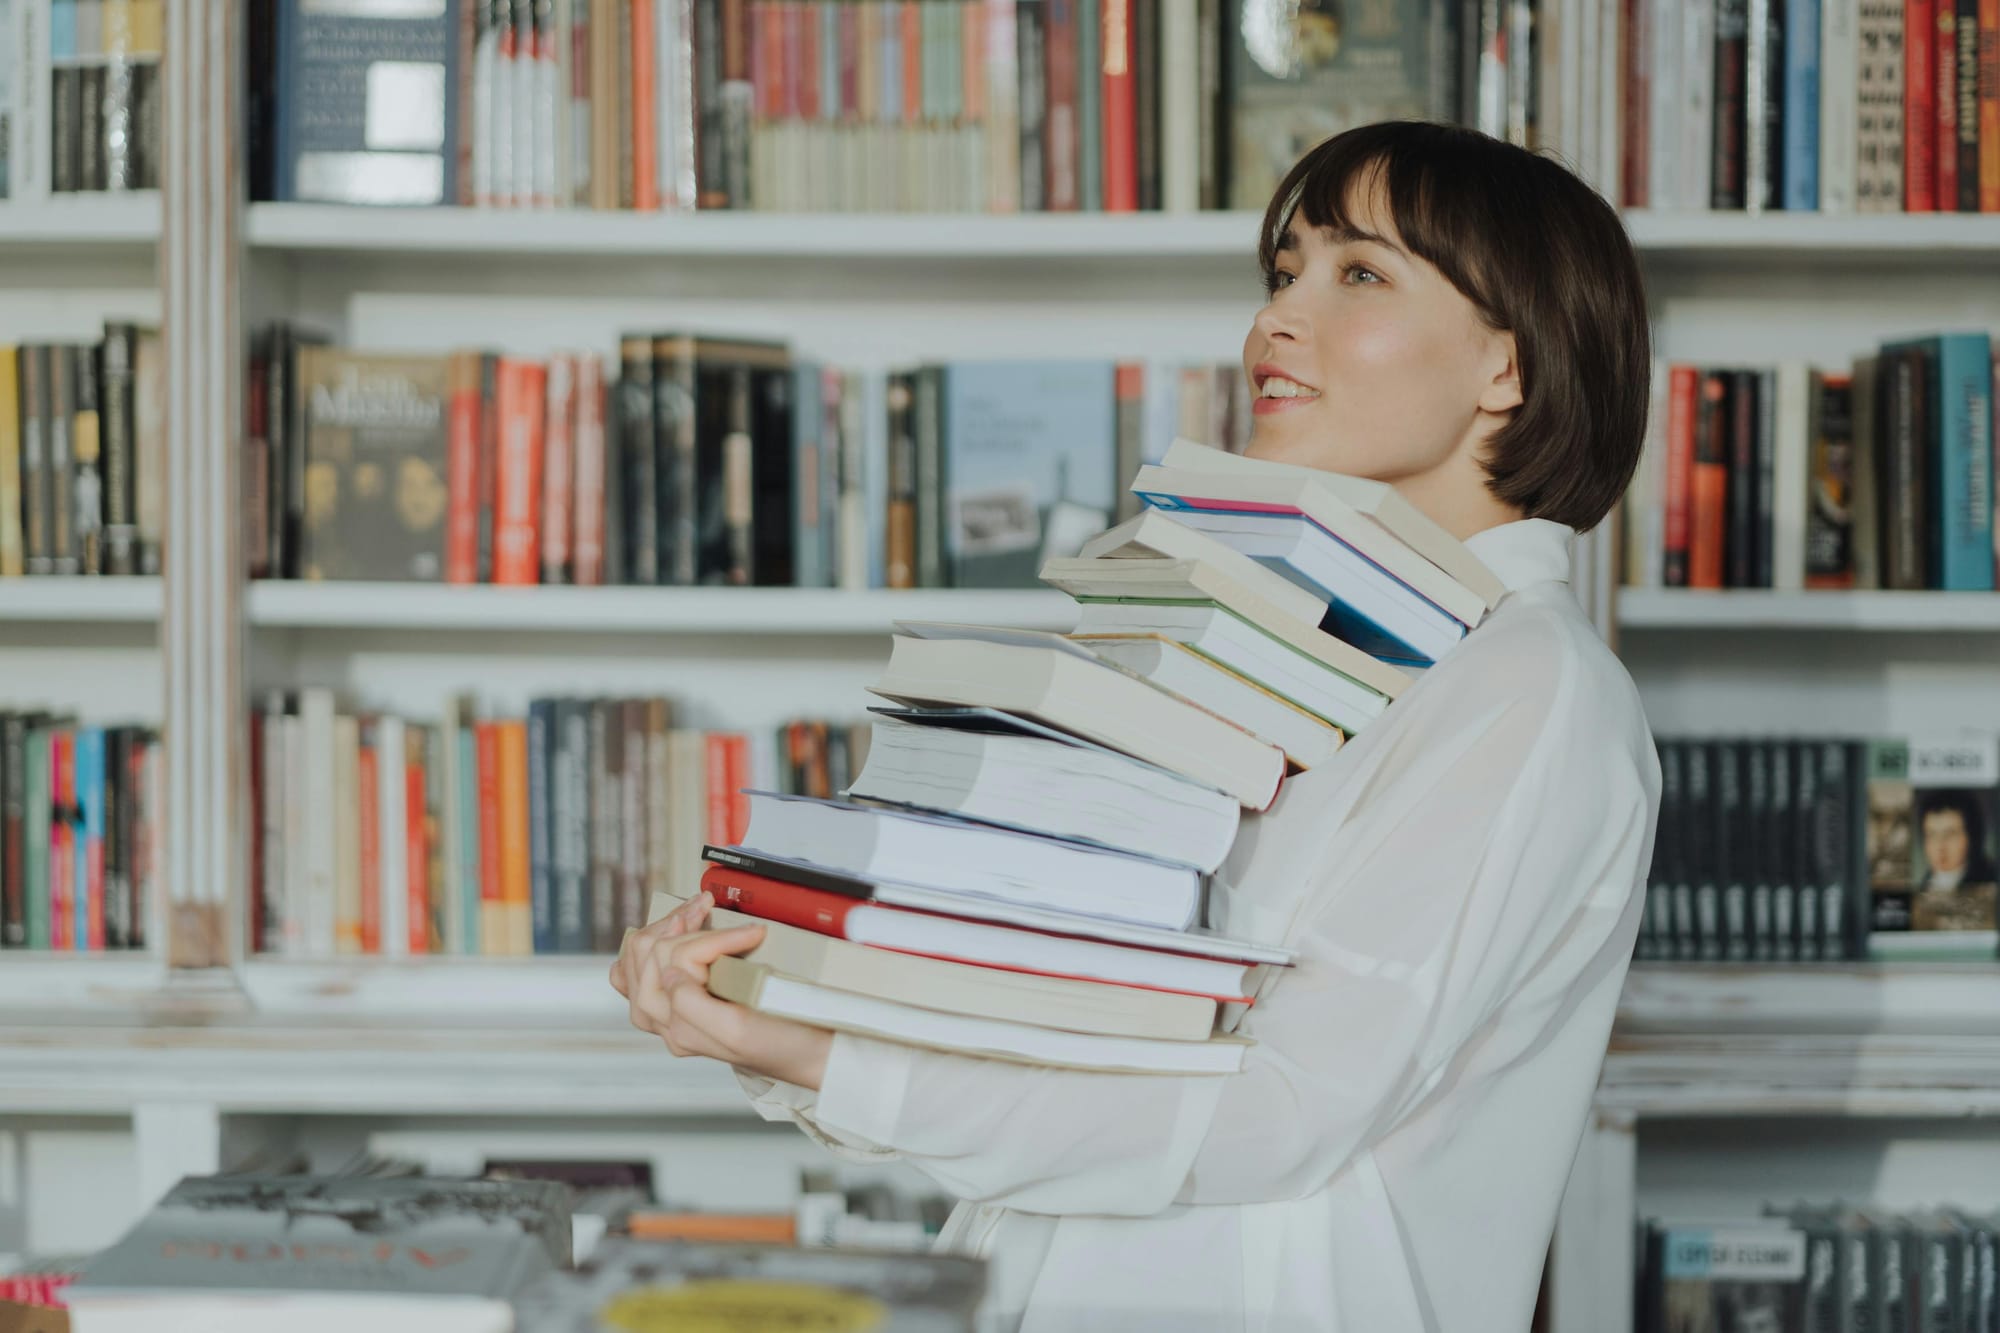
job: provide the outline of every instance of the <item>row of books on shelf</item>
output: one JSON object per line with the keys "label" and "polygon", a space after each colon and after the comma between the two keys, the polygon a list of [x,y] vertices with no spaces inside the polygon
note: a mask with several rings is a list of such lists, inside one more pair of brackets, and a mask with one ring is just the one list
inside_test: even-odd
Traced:
{"label": "row of books on shelf", "polygon": [[0,711],[0,948],[90,952],[144,949],[152,937],[152,911],[160,881],[164,757],[157,735],[141,727],[80,725],[73,717],[43,712]]}
{"label": "row of books on shelf", "polygon": [[1249,432],[1249,393],[1240,367],[1080,360],[930,364],[885,372],[846,371],[794,355],[782,343],[676,334],[625,336],[615,377],[590,353],[559,354],[543,361],[472,350],[417,357],[345,351],[280,324],[255,342],[250,370],[245,544],[253,576],[513,584],[705,584],[864,588],[1032,586],[1041,559],[1068,554],[1138,500],[1119,501],[1119,481],[1163,454],[1176,434],[1240,444]]}
{"label": "row of books on shelf", "polygon": [[2000,947],[1996,921],[2000,858],[2000,738],[1985,734],[1913,740],[1660,739],[1663,799],[1636,956],[1641,959],[1746,962],[1991,958]]}
{"label": "row of books on shelf", "polygon": [[1642,587],[1993,591],[1996,585],[1994,401],[1998,359],[1989,333],[1966,332],[1892,341],[1837,372],[1790,360],[1773,367],[1722,367],[1656,362],[1647,441],[1624,508],[1624,581]]}
{"label": "row of books on shelf", "polygon": [[[1204,926],[1205,877],[1221,868],[1245,823],[1270,806],[1287,773],[1311,769],[1389,708],[1421,664],[1444,654],[1501,594],[1496,580],[1466,550],[1382,485],[1179,443],[1136,479],[1149,510],[1042,567],[1042,578],[1079,602],[1082,622],[1070,636],[965,625],[898,624],[887,669],[869,689],[898,706],[878,722],[867,768],[842,801],[757,796],[740,842],[704,848],[711,928],[761,922],[767,933],[754,950],[711,965],[710,991],[764,1012],[898,1041],[1045,1065],[1156,1072],[1223,1073],[1239,1068],[1246,1042],[1236,1025],[1287,950]],[[1385,661],[1356,602],[1384,621],[1457,609],[1450,642]]]}
{"label": "row of books on shelf", "polygon": [[0,201],[35,201],[56,194],[158,189],[163,156],[162,79],[166,0],[14,0],[0,12]]}
{"label": "row of books on shelf", "polygon": [[[1319,140],[1358,123],[1403,117],[1460,118],[1526,143],[1535,99],[1530,5],[1478,0],[1376,6],[1364,23],[1317,12],[1260,24],[1228,0],[756,0],[675,5],[659,0],[457,0],[408,13],[327,11],[299,0],[262,0],[252,7],[251,122],[253,196],[284,201],[661,211],[714,208],[778,211],[1115,211],[1261,208],[1293,160]],[[371,107],[395,105],[405,129],[392,143],[370,135]],[[389,65],[418,71],[390,87],[369,72]]]}
{"label": "row of books on shelf", "polygon": [[2000,1214],[1952,1206],[1904,1210],[1869,1205],[1801,1204],[1765,1207],[1762,1216],[1698,1221],[1646,1220],[1639,1225],[1636,1287],[1637,1333],[1736,1333],[1740,1330],[1799,1333],[1838,1329],[1867,1329],[1887,1333],[1989,1333],[2000,1326],[2000,1286],[1996,1286],[1996,1253],[2000,1253]]}
{"label": "row of books on shelf", "polygon": [[1622,8],[1623,26],[1605,30],[1602,50],[1616,71],[1621,203],[1660,210],[1773,209],[1836,212],[2000,212],[2000,12],[1978,0],[1639,0]]}
{"label": "row of books on shelf", "polygon": [[100,342],[0,345],[0,577],[52,574],[158,574],[163,530],[165,421],[162,347],[158,332],[128,323],[109,323]]}
{"label": "row of books on shelf", "polygon": [[733,841],[748,820],[754,789],[828,795],[848,782],[866,756],[868,729],[803,719],[758,732],[701,731],[679,726],[667,698],[533,700],[524,717],[481,716],[461,697],[438,723],[340,710],[330,690],[273,695],[251,719],[253,808],[248,937],[266,955],[293,958],[615,952],[624,929],[641,924],[648,895],[679,886],[692,893],[703,843]]}
{"label": "row of books on shelf", "polygon": [[127,1333],[171,1327],[215,1333],[266,1333],[275,1301],[282,1303],[288,1327],[311,1331],[353,1327],[444,1328],[482,1333],[589,1333],[610,1327],[797,1326],[801,1317],[823,1326],[830,1311],[846,1328],[970,1333],[986,1285],[984,1260],[913,1253],[904,1233],[849,1210],[879,1202],[906,1212],[891,1191],[818,1190],[801,1198],[800,1219],[860,1242],[836,1249],[799,1235],[799,1244],[703,1242],[672,1234],[701,1231],[702,1217],[659,1209],[646,1189],[564,1184],[580,1163],[503,1163],[474,1179],[362,1168],[334,1174],[246,1171],[184,1178],[174,1185],[116,1242],[74,1264],[75,1272],[0,1284],[57,1301],[67,1322],[26,1324],[76,1333]]}

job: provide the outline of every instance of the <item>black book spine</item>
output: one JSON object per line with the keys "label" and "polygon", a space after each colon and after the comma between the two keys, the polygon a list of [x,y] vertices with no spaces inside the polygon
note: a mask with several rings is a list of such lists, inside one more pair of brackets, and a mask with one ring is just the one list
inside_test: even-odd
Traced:
{"label": "black book spine", "polygon": [[1658,880],[1649,884],[1647,897],[1652,948],[1649,956],[1660,959],[1674,959],[1683,956],[1674,902],[1687,860],[1687,835],[1684,746],[1681,741],[1665,740],[1657,745],[1662,777],[1660,814],[1656,834],[1655,868]]}
{"label": "black book spine", "polygon": [[1137,205],[1140,211],[1157,211],[1161,208],[1160,37],[1160,0],[1131,0],[1134,60],[1133,91],[1135,106],[1135,149],[1137,164]]}
{"label": "black book spine", "polygon": [[1916,345],[1911,353],[1915,363],[1913,416],[1918,480],[1917,492],[1924,502],[1920,528],[1923,588],[1936,591],[1944,588],[1943,569],[1947,520],[1938,499],[1942,492],[1941,468],[1943,451],[1940,376],[1938,345],[1935,341]]}
{"label": "black book spine", "polygon": [[1751,0],[1749,15],[1761,20],[1762,34],[1750,33],[1746,24],[1746,42],[1759,42],[1758,87],[1746,88],[1746,134],[1760,140],[1756,152],[1746,152],[1746,158],[1755,161],[1757,168],[1755,179],[1750,179],[1746,164],[1745,188],[1761,209],[1781,208],[1784,196],[1782,177],[1784,153],[1785,52],[1784,39],[1786,0]]}
{"label": "black book spine", "polygon": [[1790,741],[1778,740],[1767,743],[1769,815],[1756,834],[1765,851],[1765,868],[1771,903],[1770,957],[1777,962],[1796,962],[1798,939],[1794,802],[1795,789],[1794,762],[1796,748]]}
{"label": "black book spine", "polygon": [[660,514],[668,558],[661,568],[664,579],[678,586],[691,586],[700,581],[700,533],[698,449],[701,424],[700,382],[695,346],[690,338],[676,338],[655,343],[652,373],[661,389],[656,392],[656,404],[661,410],[659,428],[665,443],[658,463],[665,475],[660,484],[664,499]]}
{"label": "black book spine", "polygon": [[1833,741],[1821,747],[1821,804],[1826,820],[1823,849],[1828,873],[1822,888],[1822,958],[1857,960],[1868,956],[1868,935],[1867,792],[1866,746],[1862,743]]}
{"label": "black book spine", "polygon": [[293,341],[289,327],[281,322],[270,329],[265,366],[266,383],[264,409],[268,459],[266,531],[268,544],[266,567],[269,577],[283,578],[296,576],[291,561],[291,544],[288,523],[288,498],[293,460],[287,428],[289,364],[293,355]]}
{"label": "black book spine", "polygon": [[83,189],[84,155],[81,142],[83,113],[83,71],[76,64],[59,64],[51,69],[51,94],[53,106],[52,121],[51,191],[58,193],[72,193]]}
{"label": "black book spine", "polygon": [[681,396],[684,387],[671,371],[677,344],[675,339],[661,339],[650,342],[645,376],[650,384],[651,403],[647,417],[650,439],[650,481],[654,510],[651,546],[657,584],[682,585],[693,582],[692,575],[682,580],[678,572],[681,513],[680,475],[677,461],[677,436],[684,414]]}
{"label": "black book spine", "polygon": [[1746,962],[1750,955],[1749,920],[1749,872],[1745,834],[1748,823],[1748,803],[1745,788],[1744,743],[1730,740],[1714,743],[1715,799],[1718,862],[1716,876],[1720,907],[1720,934],[1713,949],[1705,947],[1704,958]]}
{"label": "black book spine", "polygon": [[1716,0],[1714,17],[1712,129],[1711,144],[1712,166],[1710,206],[1715,209],[1741,209],[1745,207],[1745,132],[1749,100],[1746,80],[1748,0]]}
{"label": "black book spine", "polygon": [[617,925],[621,930],[645,925],[648,858],[648,817],[649,787],[646,701],[642,699],[627,699],[616,705],[608,724],[622,730],[623,744],[618,872]]}
{"label": "black book spine", "polygon": [[1756,527],[1759,502],[1757,492],[1757,444],[1759,384],[1757,371],[1743,370],[1730,373],[1729,415],[1726,427],[1728,468],[1725,549],[1725,587],[1746,588],[1754,586],[1756,567]]}
{"label": "black book spine", "polygon": [[530,702],[527,718],[527,768],[531,923],[532,951],[539,956],[551,953],[555,950],[553,891],[551,868],[551,816],[552,700],[536,699]]}
{"label": "black book spine", "polygon": [[1018,0],[1015,6],[1018,84],[1019,154],[1019,200],[1021,212],[1046,211],[1046,167],[1044,153],[1044,136],[1046,111],[1045,0]]}
{"label": "black book spine", "polygon": [[162,98],[163,82],[159,58],[154,58],[133,66],[131,92],[133,111],[131,169],[138,190],[155,190],[160,188],[160,166],[163,142]]}
{"label": "black book spine", "polygon": [[1677,882],[1675,910],[1676,956],[1684,961],[1708,958],[1710,940],[1715,941],[1715,958],[1720,958],[1720,917],[1718,893],[1714,883],[1716,838],[1712,770],[1712,746],[1702,741],[1682,742],[1685,802],[1681,822],[1686,853]]}
{"label": "black book spine", "polygon": [[18,948],[26,945],[25,884],[26,745],[27,717],[14,713],[0,713],[0,948]]}
{"label": "black book spine", "polygon": [[1796,898],[1797,935],[1796,956],[1800,962],[1817,962],[1823,958],[1824,932],[1821,923],[1824,893],[1820,864],[1816,852],[1815,822],[1820,800],[1820,744],[1808,741],[1798,744],[1794,757],[1796,787],[1793,802],[1791,840]]}
{"label": "black book spine", "polygon": [[718,582],[734,586],[747,586],[751,581],[753,556],[752,429],[752,403],[754,392],[751,367],[732,363],[719,377],[723,398],[723,418],[718,427],[719,438],[709,446],[708,480],[702,498],[709,511],[702,522],[717,536],[702,576],[705,582]]}
{"label": "black book spine", "polygon": [[302,576],[306,505],[307,462],[311,452],[306,397],[302,387],[300,364],[307,351],[306,340],[294,330],[280,369],[285,384],[283,396],[287,487],[285,497],[285,526],[286,576],[296,578]]}
{"label": "black book spine", "polygon": [[86,575],[103,574],[103,499],[102,438],[97,347],[80,343],[70,348],[76,407],[72,422],[72,453],[75,471],[72,494],[75,506],[73,539],[78,571]]}
{"label": "black book spine", "polygon": [[735,847],[724,847],[710,844],[702,847],[703,860],[784,882],[861,899],[873,898],[873,885],[864,880],[800,863],[770,858]]}
{"label": "black book spine", "polygon": [[721,99],[724,74],[723,0],[692,0],[696,125],[697,198],[700,208],[729,207],[725,110]]}
{"label": "black book spine", "polygon": [[131,907],[129,883],[125,874],[125,833],[129,817],[129,797],[128,768],[131,732],[124,728],[107,728],[104,734],[104,765],[102,801],[102,876],[104,893],[105,941],[107,950],[123,950],[131,947]]}
{"label": "black book spine", "polygon": [[1774,497],[1776,481],[1776,391],[1775,372],[1767,369],[1757,374],[1757,407],[1755,440],[1756,480],[1753,536],[1755,541],[1753,587],[1766,589],[1774,587]]}
{"label": "black book spine", "polygon": [[626,575],[629,583],[648,585],[660,584],[657,531],[660,517],[656,478],[652,339],[648,338],[628,338],[621,340],[620,401],[618,410],[619,466],[624,470],[623,489],[625,503]]}
{"label": "black book spine", "polygon": [[917,561],[916,582],[919,588],[935,588],[949,586],[945,555],[944,509],[946,450],[943,438],[942,369],[932,364],[915,371],[913,412],[915,436],[916,540]]}
{"label": "black book spine", "polygon": [[103,362],[100,389],[100,409],[104,462],[104,539],[106,572],[116,575],[130,575],[139,572],[136,518],[136,445],[134,428],[135,394],[134,368],[137,356],[138,332],[134,324],[116,323],[107,325],[102,351]]}
{"label": "black book spine", "polygon": [[65,345],[50,347],[49,368],[50,410],[47,459],[51,497],[50,551],[52,573],[77,574],[74,489],[75,363],[72,347]]}
{"label": "black book spine", "polygon": [[48,345],[23,345],[19,352],[20,427],[22,443],[22,478],[25,570],[30,576],[54,573],[52,556],[53,498],[51,471],[48,462],[52,421],[49,381],[51,358]]}
{"label": "black book spine", "polygon": [[1770,852],[1778,840],[1772,836],[1772,778],[1769,747],[1755,739],[1742,742],[1745,804],[1743,836],[1741,846],[1748,897],[1748,957],[1753,961],[1764,962],[1774,960],[1775,951]]}
{"label": "black book spine", "polygon": [[797,414],[811,410],[811,404],[796,401],[794,369],[788,364],[761,368],[755,371],[750,465],[752,496],[750,530],[751,582],[759,586],[790,586],[795,582],[796,564],[794,510],[794,489],[798,484],[791,446]]}
{"label": "black book spine", "polygon": [[[1980,211],[1980,104],[1982,92],[1992,92],[1992,72],[1987,73],[1988,84],[1982,90],[1980,64],[1980,45],[1979,0],[1956,0],[1956,63],[1958,191],[1956,201],[1938,201],[1941,208],[1955,207],[1958,212],[1976,213]],[[1988,31],[1982,39],[1990,45],[2000,40],[2000,33]],[[1953,145],[1940,144],[1939,151],[1953,151]]]}
{"label": "black book spine", "polygon": [[1919,415],[1922,378],[1912,347],[1883,348],[1881,388],[1877,397],[1884,428],[1877,432],[1878,458],[1883,475],[1879,491],[1885,524],[1883,581],[1888,588],[1903,590],[1925,589],[1925,505],[1923,452],[1925,446]]}
{"label": "black book spine", "polygon": [[107,128],[105,119],[106,69],[103,64],[91,64],[80,69],[80,118],[78,150],[81,154],[79,189],[91,192],[102,192],[108,188],[107,144]]}

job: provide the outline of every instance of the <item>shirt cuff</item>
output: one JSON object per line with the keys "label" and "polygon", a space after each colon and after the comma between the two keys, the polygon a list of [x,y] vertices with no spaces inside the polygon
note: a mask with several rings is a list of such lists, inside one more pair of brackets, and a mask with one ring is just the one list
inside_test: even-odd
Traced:
{"label": "shirt cuff", "polygon": [[789,1083],[773,1080],[740,1068],[732,1067],[740,1085],[749,1097],[752,1107],[766,1121],[789,1121],[812,1111],[817,1095],[811,1090]]}
{"label": "shirt cuff", "polygon": [[837,1031],[829,1053],[812,1117],[822,1128],[845,1137],[894,1148],[916,1052],[911,1047]]}

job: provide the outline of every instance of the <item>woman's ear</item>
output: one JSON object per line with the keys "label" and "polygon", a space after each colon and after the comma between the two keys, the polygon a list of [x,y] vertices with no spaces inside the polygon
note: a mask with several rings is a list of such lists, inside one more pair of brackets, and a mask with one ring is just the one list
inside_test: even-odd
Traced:
{"label": "woman's ear", "polygon": [[1478,405],[1481,411],[1495,415],[1511,412],[1519,408],[1523,402],[1516,345],[1513,333],[1493,333],[1489,364],[1493,367],[1491,377],[1483,389]]}

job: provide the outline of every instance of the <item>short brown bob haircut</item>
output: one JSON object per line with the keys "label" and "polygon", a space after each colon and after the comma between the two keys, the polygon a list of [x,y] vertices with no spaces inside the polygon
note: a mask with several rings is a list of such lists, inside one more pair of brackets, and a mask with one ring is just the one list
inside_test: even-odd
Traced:
{"label": "short brown bob haircut", "polygon": [[1283,236],[1294,223],[1326,229],[1361,224],[1348,210],[1374,177],[1381,181],[1396,230],[1409,250],[1438,269],[1476,307],[1489,327],[1514,335],[1523,403],[1491,437],[1486,465],[1491,492],[1529,517],[1553,519],[1580,531],[1594,528],[1618,503],[1635,469],[1644,436],[1650,383],[1650,339],[1643,283],[1635,253],[1615,211],[1560,163],[1467,128],[1405,120],[1357,127],[1319,144],[1292,168],[1267,207],[1259,242],[1259,262],[1270,284]]}

